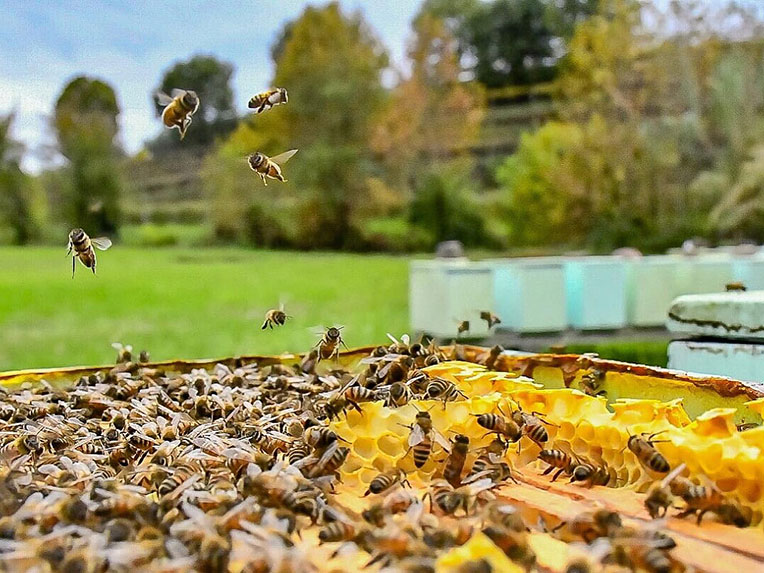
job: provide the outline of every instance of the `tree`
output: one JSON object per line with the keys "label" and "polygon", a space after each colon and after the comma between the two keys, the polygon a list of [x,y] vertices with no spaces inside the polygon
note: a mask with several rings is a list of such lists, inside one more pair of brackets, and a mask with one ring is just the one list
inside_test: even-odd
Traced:
{"label": "tree", "polygon": [[117,233],[120,219],[119,198],[122,186],[116,161],[118,154],[118,149],[115,141],[118,131],[117,119],[120,111],[113,89],[103,81],[82,76],[68,83],[57,100],[54,115],[54,125],[61,153],[69,160],[70,183],[66,199],[67,215],[72,226],[82,227],[89,233]]}
{"label": "tree", "polygon": [[194,145],[210,146],[216,138],[225,136],[235,128],[237,121],[231,85],[233,66],[212,56],[197,55],[187,61],[174,64],[164,75],[158,88],[152,92],[151,96],[158,117],[164,109],[156,100],[156,92],[161,91],[170,95],[173,89],[195,90],[200,99],[200,106],[193,118],[193,123],[181,144],[176,132],[162,134],[154,143],[153,148],[160,152],[163,148]]}
{"label": "tree", "polygon": [[13,140],[10,133],[14,118],[14,114],[10,114],[0,118],[0,215],[5,224],[14,231],[13,240],[15,244],[25,244],[36,238],[40,230],[39,214],[36,209],[40,205],[35,203],[36,190],[28,177],[22,171],[20,165],[24,150],[23,145]]}
{"label": "tree", "polygon": [[458,45],[444,21],[424,11],[413,23],[414,37],[408,52],[411,69],[410,76],[402,81],[393,91],[389,104],[377,127],[373,141],[375,150],[383,154],[388,165],[388,173],[398,188],[419,187],[419,176],[425,177],[427,169],[439,169],[438,164],[468,155],[470,146],[476,141],[484,111],[482,89],[474,82],[467,83],[460,80]]}
{"label": "tree", "polygon": [[557,72],[557,63],[565,53],[567,40],[572,36],[575,25],[596,12],[600,0],[493,0],[486,2],[471,0],[427,0],[423,6],[422,11],[443,20],[459,44],[462,66],[486,87],[495,88],[513,85],[527,85],[552,80]]}
{"label": "tree", "polygon": [[[386,52],[370,31],[360,15],[344,15],[335,1],[321,8],[308,7],[299,18],[287,26],[279,53],[273,85],[288,87],[290,103],[244,121],[223,147],[219,157],[240,161],[239,174],[241,193],[236,195],[239,201],[254,207],[254,213],[266,213],[290,208],[292,222],[300,220],[297,242],[303,247],[347,248],[353,245],[355,212],[364,205],[367,194],[367,179],[374,169],[373,155],[369,145],[374,120],[384,101],[385,92],[381,84],[381,73],[387,62]],[[258,150],[272,156],[291,148],[297,148],[301,151],[283,168],[289,183],[274,183],[266,189],[256,187],[255,177],[247,172],[241,158],[246,154]],[[212,177],[206,177],[206,185],[216,196],[222,193]]]}

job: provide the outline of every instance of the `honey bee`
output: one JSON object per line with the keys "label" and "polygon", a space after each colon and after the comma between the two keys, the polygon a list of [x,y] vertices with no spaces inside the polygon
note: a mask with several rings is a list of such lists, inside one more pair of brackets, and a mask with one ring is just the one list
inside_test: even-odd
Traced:
{"label": "honey bee", "polygon": [[367,490],[364,494],[364,498],[370,494],[379,494],[385,492],[398,483],[410,486],[410,485],[406,478],[406,474],[400,468],[393,471],[380,473],[372,479]]}
{"label": "honey bee", "polygon": [[442,399],[444,409],[447,401],[452,400],[456,400],[458,396],[460,396],[466,399],[466,395],[451,381],[440,378],[433,379],[427,384],[425,392],[425,398],[431,400]]}
{"label": "honey bee", "polygon": [[586,460],[577,459],[572,471],[570,482],[579,481],[585,482],[588,488],[597,485],[604,486],[608,484],[611,478],[609,470],[607,466],[604,462],[601,466],[596,465]]}
{"label": "honey bee", "polygon": [[321,457],[316,460],[312,460],[307,464],[307,476],[311,478],[334,474],[345,461],[350,453],[350,449],[346,447],[342,447],[335,441],[322,453]]}
{"label": "honey bee", "polygon": [[180,133],[180,140],[184,139],[187,130],[192,121],[192,117],[199,108],[200,102],[198,95],[192,90],[173,89],[170,97],[162,92],[157,93],[158,104],[165,107],[162,113],[162,121],[166,128],[177,128]]}
{"label": "honey bee", "polygon": [[272,309],[268,311],[265,316],[265,319],[261,327],[262,331],[269,327],[273,329],[274,325],[279,326],[283,326],[288,318],[292,318],[284,312],[283,305],[282,305],[277,309]]}
{"label": "honey bee", "polygon": [[499,410],[502,415],[491,413],[477,415],[477,423],[482,427],[500,436],[504,437],[510,442],[517,442],[523,436],[521,427],[511,418],[505,416],[500,407]]}
{"label": "honey bee", "polygon": [[177,490],[182,485],[188,481],[197,474],[198,470],[196,467],[187,463],[180,462],[172,468],[172,474],[165,479],[157,488],[157,493],[161,496],[169,495]]}
{"label": "honey bee", "polygon": [[430,497],[431,503],[435,503],[442,512],[447,515],[452,515],[461,508],[465,513],[465,515],[470,515],[472,509],[476,501],[480,498],[483,493],[496,486],[490,479],[486,478],[469,484],[463,485],[458,488],[453,488],[446,480],[436,480],[432,482],[431,486],[426,495]]}
{"label": "honey bee", "polygon": [[487,470],[500,461],[507,449],[507,444],[501,438],[497,437],[489,443],[486,447],[482,448],[480,455],[473,462],[469,477],[474,479],[474,476]]}
{"label": "honey bee", "polygon": [[521,429],[524,435],[525,435],[540,447],[543,448],[544,443],[548,441],[549,437],[548,433],[544,425],[555,426],[543,419],[543,415],[539,413],[530,414],[524,413],[518,405],[518,410],[512,411],[511,415],[513,420]]}
{"label": "honey bee", "polygon": [[573,457],[565,451],[558,449],[543,449],[538,453],[538,458],[550,465],[541,475],[547,475],[556,469],[558,470],[553,476],[552,481],[555,481],[563,472],[571,476],[575,462]]}
{"label": "honey bee", "polygon": [[0,457],[6,460],[12,460],[28,454],[35,455],[39,455],[43,453],[43,447],[35,434],[23,433],[16,438],[5,443],[0,449]]}
{"label": "honey bee", "polygon": [[353,524],[340,521],[336,521],[326,526],[319,531],[318,536],[320,543],[339,542],[352,540],[356,534],[356,529]]}
{"label": "honey bee", "polygon": [[411,430],[408,440],[409,450],[413,451],[414,465],[418,468],[422,468],[428,460],[431,453],[433,439],[440,444],[443,449],[448,452],[450,449],[450,444],[442,435],[438,430],[433,427],[430,414],[426,411],[418,411],[413,426],[405,426]]}
{"label": "honey bee", "polygon": [[[644,433],[639,436],[634,435],[629,437],[627,444],[628,448],[632,451],[643,466],[657,473],[666,473],[670,471],[670,465],[663,455],[654,448],[653,444],[656,443],[653,438],[663,432],[657,432],[649,435]],[[647,435],[647,440],[642,437]]]}
{"label": "honey bee", "polygon": [[399,381],[392,384],[389,389],[386,397],[385,406],[389,408],[402,406],[408,403],[412,396],[411,390],[406,382]]}
{"label": "honey bee", "polygon": [[76,261],[77,257],[86,268],[90,268],[95,275],[96,271],[96,257],[94,247],[104,251],[110,248],[113,245],[110,239],[103,237],[92,239],[80,228],[75,228],[69,234],[67,256],[72,255],[72,277],[74,277],[76,265]]}
{"label": "honey bee", "polygon": [[728,292],[744,292],[748,290],[744,283],[740,282],[733,282],[725,285],[725,290]]}
{"label": "honey bee", "polygon": [[256,114],[258,114],[268,110],[277,105],[288,103],[288,96],[286,88],[275,88],[264,92],[258,93],[249,100],[248,105],[249,109],[254,109]]}
{"label": "honey bee", "polygon": [[536,556],[533,550],[529,544],[526,532],[518,532],[508,528],[497,525],[490,525],[482,529],[483,533],[513,561],[525,568],[526,572],[534,569],[536,562]]}
{"label": "honey bee", "polygon": [[593,369],[582,376],[579,384],[584,393],[590,396],[607,396],[606,392],[601,387],[605,379],[605,372],[595,369]]}
{"label": "honey bee", "polygon": [[443,471],[443,476],[450,485],[457,488],[461,483],[461,475],[469,449],[469,437],[461,434],[457,434],[452,441],[451,451],[446,459]]}
{"label": "honey bee", "polygon": [[341,345],[347,349],[341,333],[342,327],[337,327],[333,326],[326,329],[322,337],[316,345],[319,360],[329,359],[333,356],[339,356],[340,346]]}
{"label": "honey bee", "polygon": [[480,311],[480,319],[486,321],[489,329],[496,325],[501,323],[500,318],[496,315],[489,311]]}
{"label": "honey bee", "polygon": [[493,370],[499,357],[504,350],[500,345],[495,345],[486,353],[480,357],[479,362],[483,364],[488,370]]}
{"label": "honey bee", "polygon": [[746,423],[741,423],[736,425],[736,428],[738,432],[742,432],[750,430],[759,427],[759,424],[758,424],[754,422],[748,422]]}
{"label": "honey bee", "polygon": [[458,323],[457,330],[457,335],[460,335],[470,330],[470,322],[467,320],[463,320]]}
{"label": "honey bee", "polygon": [[298,149],[293,149],[273,157],[269,157],[262,153],[258,152],[249,155],[247,159],[251,169],[259,175],[263,183],[267,186],[267,178],[275,179],[284,182],[288,181],[283,177],[281,170],[281,165],[285,164],[289,159],[297,153]]}

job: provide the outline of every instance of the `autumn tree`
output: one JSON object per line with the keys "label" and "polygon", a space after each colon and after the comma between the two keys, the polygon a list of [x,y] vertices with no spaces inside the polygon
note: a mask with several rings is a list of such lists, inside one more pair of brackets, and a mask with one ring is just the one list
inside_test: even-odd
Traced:
{"label": "autumn tree", "polygon": [[[207,163],[205,182],[214,197],[216,226],[226,235],[241,235],[241,225],[230,221],[248,218],[250,237],[258,238],[275,233],[304,247],[345,248],[352,246],[356,212],[365,202],[368,190],[367,178],[374,168],[373,155],[369,143],[376,115],[384,102],[385,92],[381,83],[381,73],[387,64],[386,52],[371,32],[360,14],[346,15],[335,1],[323,7],[308,7],[297,20],[288,24],[278,44],[276,69],[272,84],[289,89],[289,103],[243,122],[215,158]],[[265,190],[243,163],[244,155],[258,150],[272,156],[296,147],[300,152],[283,168],[288,184],[274,182]],[[223,189],[219,182],[223,171],[237,170],[230,180],[238,179],[233,188]],[[299,229],[278,231],[279,225],[294,226],[298,221]],[[234,197],[238,198],[238,206],[231,202]]]}
{"label": "autumn tree", "polygon": [[69,181],[66,197],[66,213],[68,222],[73,226],[83,227],[88,233],[116,233],[120,219],[119,197],[122,185],[116,161],[119,151],[117,145],[119,107],[114,90],[103,81],[82,76],[74,79],[66,85],[56,102],[53,122],[61,153],[69,161],[68,172]]}
{"label": "autumn tree", "polygon": [[213,56],[197,55],[187,61],[177,62],[163,74],[161,84],[150,94],[158,117],[164,109],[157,101],[155,94],[159,91],[169,94],[175,89],[194,90],[200,98],[200,106],[193,118],[193,123],[181,144],[177,132],[163,132],[151,146],[156,152],[163,149],[197,145],[210,146],[216,138],[226,136],[235,128],[237,121],[231,82],[234,69],[230,63],[222,62]]}

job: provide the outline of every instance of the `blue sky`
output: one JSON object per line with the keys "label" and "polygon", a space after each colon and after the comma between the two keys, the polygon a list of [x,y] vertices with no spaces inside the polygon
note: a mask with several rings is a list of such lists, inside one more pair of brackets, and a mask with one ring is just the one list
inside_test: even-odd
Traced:
{"label": "blue sky", "polygon": [[[159,82],[163,71],[173,63],[199,53],[212,54],[235,65],[234,88],[239,110],[243,110],[251,94],[268,87],[273,72],[269,48],[285,22],[298,17],[306,5],[323,5],[321,1],[290,0],[118,1],[46,0],[0,0],[0,13],[4,22],[0,25],[0,115],[15,109],[17,114],[13,137],[24,141],[33,154],[25,160],[25,168],[35,170],[51,156],[45,151],[53,141],[49,119],[56,97],[68,79],[83,73],[105,79],[115,88],[122,109],[121,138],[125,149],[133,152],[162,129],[151,108],[150,93]],[[361,10],[367,21],[388,49],[394,62],[402,63],[411,21],[420,4],[420,0],[340,0],[345,12]]]}

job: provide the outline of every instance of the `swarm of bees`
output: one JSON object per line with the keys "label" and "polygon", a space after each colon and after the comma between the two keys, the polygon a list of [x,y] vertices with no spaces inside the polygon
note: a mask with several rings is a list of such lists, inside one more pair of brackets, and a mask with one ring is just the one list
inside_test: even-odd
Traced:
{"label": "swarm of bees", "polygon": [[[162,371],[133,356],[132,347],[115,343],[117,364],[108,372],[83,377],[66,390],[47,384],[4,393],[0,402],[0,474],[0,565],[11,570],[41,567],[94,570],[132,567],[177,570],[316,571],[332,556],[360,554],[368,565],[391,571],[433,571],[438,557],[481,532],[525,571],[535,570],[537,558],[529,542],[529,531],[539,530],[569,543],[586,542],[599,565],[617,564],[626,570],[682,571],[670,552],[675,542],[657,527],[624,526],[618,513],[600,509],[547,529],[526,521],[517,507],[500,499],[501,490],[525,479],[512,466],[508,452],[524,443],[536,447],[544,472],[588,487],[616,485],[608,465],[559,448],[550,432],[557,424],[514,403],[470,418],[491,437],[476,447],[470,436],[454,431],[449,439],[433,424],[433,415],[446,405],[466,399],[456,383],[422,370],[454,358],[457,347],[445,351],[431,341],[412,342],[407,335],[376,348],[351,371],[334,362],[317,369],[321,357],[334,356],[342,341],[340,328],[330,327],[310,354],[293,363],[197,369],[181,374]],[[414,407],[403,446],[415,469],[434,466],[435,472],[423,483],[400,465],[373,468],[373,476],[358,494],[364,508],[349,510],[339,493],[341,475],[354,446],[335,432],[331,421],[364,414],[363,403],[380,402],[393,409]],[[751,524],[751,514],[711,484],[699,485],[682,476],[683,465],[671,471],[657,448],[659,434],[635,434],[623,445],[650,471],[667,474],[644,498],[650,516],[660,517],[677,502],[685,504],[678,516],[715,513],[719,521],[743,527]],[[313,553],[301,539],[313,527],[316,541],[332,553]],[[414,406],[431,402],[429,410]]]}

